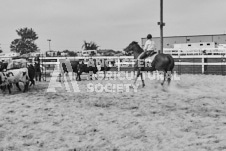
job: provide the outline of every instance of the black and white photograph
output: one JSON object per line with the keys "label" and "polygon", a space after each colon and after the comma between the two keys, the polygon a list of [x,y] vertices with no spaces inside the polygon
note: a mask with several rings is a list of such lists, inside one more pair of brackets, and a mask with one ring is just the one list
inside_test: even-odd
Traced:
{"label": "black and white photograph", "polygon": [[226,0],[0,0],[0,151],[226,151],[226,6]]}

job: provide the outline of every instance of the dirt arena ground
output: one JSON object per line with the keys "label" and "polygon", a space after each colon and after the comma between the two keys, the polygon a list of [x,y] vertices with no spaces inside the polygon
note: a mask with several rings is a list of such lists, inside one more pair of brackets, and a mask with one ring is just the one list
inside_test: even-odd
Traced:
{"label": "dirt arena ground", "polygon": [[14,89],[12,95],[0,93],[0,151],[52,151],[95,150],[100,151],[110,150],[115,151],[119,150],[168,151],[226,151],[226,77],[214,75],[181,75],[179,80],[173,80],[170,87],[161,87],[156,80],[150,81],[146,80],[146,88],[138,88],[137,92],[130,88],[128,92],[87,92],[87,84],[125,84],[132,83],[132,81],[124,80],[82,81],[78,83],[81,92],[67,92],[64,87],[57,88],[55,92],[47,92],[49,82],[37,82],[35,87],[30,89],[28,93],[22,93]]}

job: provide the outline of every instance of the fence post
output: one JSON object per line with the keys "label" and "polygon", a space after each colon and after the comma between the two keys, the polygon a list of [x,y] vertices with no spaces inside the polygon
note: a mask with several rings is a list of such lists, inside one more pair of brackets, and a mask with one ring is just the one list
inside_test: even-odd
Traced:
{"label": "fence post", "polygon": [[204,56],[203,54],[201,59],[202,65],[202,73],[203,75],[205,71],[205,67],[204,63],[205,65],[204,60]]}
{"label": "fence post", "polygon": [[118,72],[120,72],[120,68],[121,64],[120,61],[120,57],[118,57]]}
{"label": "fence post", "polygon": [[224,77],[225,73],[225,67],[226,63],[225,65],[226,58],[225,60],[225,55],[224,54],[222,55],[221,66],[222,74]]}

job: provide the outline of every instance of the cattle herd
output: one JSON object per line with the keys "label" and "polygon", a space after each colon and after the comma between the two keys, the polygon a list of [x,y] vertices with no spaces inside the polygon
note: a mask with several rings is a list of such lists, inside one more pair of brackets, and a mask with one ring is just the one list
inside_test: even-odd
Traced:
{"label": "cattle herd", "polygon": [[33,65],[31,64],[26,67],[20,68],[14,69],[16,68],[8,69],[7,68],[7,63],[1,63],[0,66],[0,88],[3,92],[7,90],[8,88],[9,93],[11,93],[11,89],[15,84],[19,91],[21,91],[21,89],[19,83],[23,83],[24,87],[23,92],[25,92],[29,89],[29,85],[35,85],[35,80],[34,82],[35,74],[35,69]]}
{"label": "cattle herd", "polygon": [[[5,93],[8,89],[9,94],[11,94],[11,90],[14,85],[18,88],[19,91],[22,91],[19,83],[22,83],[24,87],[23,92],[24,92],[28,91],[29,87],[33,85],[35,85],[35,78],[37,82],[37,73],[40,69],[40,66],[36,66],[36,64],[30,64],[26,63],[26,66],[16,67],[11,67],[10,63],[2,62],[0,62],[0,89]],[[104,64],[104,66],[101,65],[95,62],[95,59],[93,65],[86,64],[82,61],[80,60],[72,61],[68,60],[68,64],[69,63],[67,66],[67,62],[63,62],[60,64],[62,77],[63,77],[65,73],[72,72],[76,73],[77,77],[76,76],[76,80],[81,81],[81,77],[80,77],[82,73],[87,73],[91,76],[89,77],[92,78],[92,74],[96,74],[99,71],[103,71],[105,76],[105,72],[110,70],[110,68],[109,64],[114,64],[115,62],[113,61],[108,64]],[[18,61],[21,63],[21,60]]]}

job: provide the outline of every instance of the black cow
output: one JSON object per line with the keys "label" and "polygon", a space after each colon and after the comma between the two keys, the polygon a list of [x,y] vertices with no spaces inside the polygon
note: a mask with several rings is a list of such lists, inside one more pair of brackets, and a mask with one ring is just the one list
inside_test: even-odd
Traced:
{"label": "black cow", "polygon": [[[89,78],[92,79],[92,75],[97,73],[99,71],[104,71],[104,76],[107,70],[108,72],[111,68],[107,63],[103,63],[103,62],[101,64],[97,64],[99,63],[95,60],[97,59],[90,59],[87,65],[86,63],[85,65],[84,61],[75,60],[71,61],[70,62],[73,72],[77,74],[76,79],[76,80],[81,81],[81,77],[80,77],[82,73],[87,73],[89,74]],[[65,63],[64,62],[60,64],[61,70],[62,68],[61,72],[62,71],[60,75],[63,76],[65,72],[66,73],[68,74],[69,72]],[[115,61],[109,61],[110,63],[114,65]],[[101,66],[99,70],[98,67],[98,66]],[[104,60],[100,60],[103,61],[107,60],[106,59]]]}
{"label": "black cow", "polygon": [[7,69],[8,63],[6,62],[0,62],[0,72],[1,72]]}
{"label": "black cow", "polygon": [[92,80],[92,75],[97,73],[99,71],[103,71],[104,73],[104,79],[106,75],[106,72],[110,70],[112,68],[108,65],[111,64],[112,64],[113,67],[115,63],[115,61],[111,60],[102,59],[100,60],[94,59],[90,59],[88,63],[89,64],[85,64],[83,63],[78,65],[78,76],[79,80],[81,80],[80,75],[84,72],[89,74],[89,79]]}
{"label": "black cow", "polygon": [[[76,73],[78,75],[77,73],[78,73],[78,67],[79,61],[75,60],[74,61],[70,61],[70,64],[72,68],[73,73]],[[62,76],[63,77],[65,73],[68,74],[69,72],[67,68],[67,66],[64,62],[60,64],[61,72],[60,76]],[[76,80],[78,80],[78,76],[76,78]]]}
{"label": "black cow", "polygon": [[81,81],[81,77],[80,76],[83,72],[88,73],[89,79],[92,80],[92,75],[97,73],[98,71],[98,69],[96,63],[95,64],[91,64],[87,63],[89,64],[84,64],[83,60],[81,64],[78,64],[77,69],[78,70],[77,75],[78,80]]}

